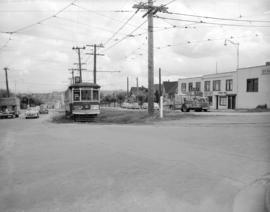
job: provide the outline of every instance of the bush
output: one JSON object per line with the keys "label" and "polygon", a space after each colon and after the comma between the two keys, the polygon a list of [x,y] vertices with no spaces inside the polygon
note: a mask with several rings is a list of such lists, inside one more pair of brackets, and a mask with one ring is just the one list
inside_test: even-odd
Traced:
{"label": "bush", "polygon": [[255,108],[258,109],[267,109],[267,104],[263,104],[265,105],[259,105]]}

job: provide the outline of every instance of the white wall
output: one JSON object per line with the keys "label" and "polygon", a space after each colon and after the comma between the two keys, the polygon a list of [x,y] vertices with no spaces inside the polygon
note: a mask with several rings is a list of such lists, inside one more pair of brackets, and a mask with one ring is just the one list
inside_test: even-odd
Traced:
{"label": "white wall", "polygon": [[[256,106],[260,105],[267,104],[268,108],[270,107],[270,72],[266,73],[268,74],[263,74],[263,70],[267,69],[270,70],[270,66],[257,66],[259,67],[255,67],[240,69],[238,71],[238,97],[239,101],[238,104],[238,108],[256,108]],[[258,92],[247,92],[247,79],[251,79],[252,78],[258,78]]]}
{"label": "white wall", "polygon": [[184,83],[186,83],[186,92],[188,92],[188,85],[191,81],[193,84],[193,88],[195,88],[196,84],[196,82],[201,82],[200,92],[201,90],[203,93],[203,86],[202,77],[194,77],[192,78],[187,78],[179,79],[178,82],[178,94],[181,95],[186,94],[185,92],[183,93],[181,88],[181,84]]}

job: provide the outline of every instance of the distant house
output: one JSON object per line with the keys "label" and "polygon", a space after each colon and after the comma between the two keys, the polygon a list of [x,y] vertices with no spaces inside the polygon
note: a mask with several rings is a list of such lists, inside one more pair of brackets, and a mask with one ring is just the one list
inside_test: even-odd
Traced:
{"label": "distant house", "polygon": [[137,90],[137,87],[131,87],[130,92],[130,96],[136,96],[143,95],[147,95],[148,89],[146,87],[142,86],[140,88],[139,86]]}
{"label": "distant house", "polygon": [[164,81],[163,84],[164,89],[163,92],[164,97],[168,98],[173,99],[178,92],[178,81],[171,81],[173,82],[168,81]]}

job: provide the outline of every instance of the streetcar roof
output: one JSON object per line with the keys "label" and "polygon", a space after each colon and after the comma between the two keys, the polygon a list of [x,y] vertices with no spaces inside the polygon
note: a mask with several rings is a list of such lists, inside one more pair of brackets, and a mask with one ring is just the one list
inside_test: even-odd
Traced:
{"label": "streetcar roof", "polygon": [[84,87],[95,88],[100,88],[100,85],[93,83],[89,83],[83,82],[85,83],[76,83],[69,86],[70,90],[72,88],[79,88],[83,87],[86,88]]}

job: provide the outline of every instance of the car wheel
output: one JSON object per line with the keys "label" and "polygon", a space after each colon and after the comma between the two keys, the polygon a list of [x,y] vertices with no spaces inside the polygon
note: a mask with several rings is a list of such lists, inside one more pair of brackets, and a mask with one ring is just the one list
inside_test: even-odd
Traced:
{"label": "car wheel", "polygon": [[181,111],[184,112],[189,112],[189,110],[188,110],[186,105],[183,105]]}

